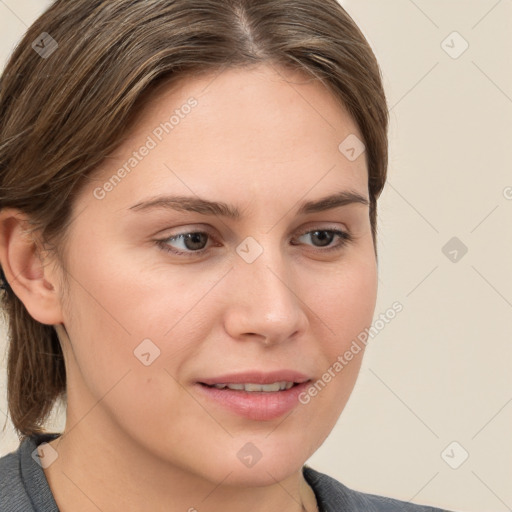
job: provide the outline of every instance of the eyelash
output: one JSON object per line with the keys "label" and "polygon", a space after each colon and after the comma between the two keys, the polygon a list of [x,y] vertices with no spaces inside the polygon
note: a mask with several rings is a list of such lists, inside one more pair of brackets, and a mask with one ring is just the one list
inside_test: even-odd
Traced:
{"label": "eyelash", "polygon": [[[206,248],[196,251],[180,251],[170,247],[168,243],[171,240],[176,240],[186,235],[193,234],[205,234],[215,241],[215,238],[209,233],[205,231],[191,231],[187,232],[182,232],[163,239],[155,240],[160,249],[164,251],[175,255],[187,257],[192,257],[204,254],[210,249]],[[299,238],[307,234],[318,232],[332,233],[338,236],[340,240],[337,245],[324,248],[317,248],[319,253],[329,253],[333,251],[338,251],[344,248],[349,243],[353,241],[353,237],[350,233],[336,229],[312,229],[300,233],[297,238]]]}

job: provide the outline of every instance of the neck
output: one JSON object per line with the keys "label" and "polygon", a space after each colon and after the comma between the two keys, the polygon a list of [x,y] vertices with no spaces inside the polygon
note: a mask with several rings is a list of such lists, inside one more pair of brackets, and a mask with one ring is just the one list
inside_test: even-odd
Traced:
{"label": "neck", "polygon": [[[60,437],[50,443],[60,456],[44,471],[60,512],[84,512],[98,509],[103,512],[151,510],[155,512],[187,512],[207,511],[238,512],[242,502],[246,512],[262,512],[270,510],[279,510],[285,512],[317,512],[316,499],[313,491],[304,478],[301,468],[281,481],[274,480],[268,485],[241,485],[232,479],[233,473],[215,475],[210,479],[195,473],[192,468],[179,467],[147,451],[124,433],[106,429],[104,425],[95,425],[100,416],[99,411],[90,414],[86,421],[72,422],[68,410],[67,428]],[[101,432],[101,436],[96,436],[94,432]]]}

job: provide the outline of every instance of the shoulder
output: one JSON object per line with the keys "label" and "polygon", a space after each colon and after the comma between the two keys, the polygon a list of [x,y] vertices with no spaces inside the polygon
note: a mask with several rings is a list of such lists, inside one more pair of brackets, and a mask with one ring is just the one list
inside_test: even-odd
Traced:
{"label": "shoulder", "polygon": [[3,512],[13,512],[21,510],[33,511],[33,509],[28,495],[23,484],[21,473],[20,448],[16,451],[8,454],[0,458],[0,509]]}
{"label": "shoulder", "polygon": [[320,512],[336,512],[342,510],[348,512],[451,512],[446,510],[432,507],[419,505],[386,497],[366,493],[353,490],[347,487],[343,484],[335,479],[304,464],[303,469],[304,477],[313,489],[319,504]]}
{"label": "shoulder", "polygon": [[43,435],[24,438],[17,450],[0,458],[0,511],[5,512],[33,512],[37,511],[44,512],[55,512],[57,508],[47,482],[43,469],[38,461],[32,455],[40,443],[53,438],[54,434]]}

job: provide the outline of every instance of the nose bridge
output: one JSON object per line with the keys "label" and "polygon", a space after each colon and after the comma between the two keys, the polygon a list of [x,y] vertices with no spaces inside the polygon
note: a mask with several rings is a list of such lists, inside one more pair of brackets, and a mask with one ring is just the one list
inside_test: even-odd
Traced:
{"label": "nose bridge", "polygon": [[249,333],[258,334],[266,338],[275,340],[285,338],[304,328],[305,317],[301,302],[296,294],[293,273],[288,265],[280,247],[276,243],[271,241],[271,237],[267,237],[266,243],[260,244],[253,239],[244,241],[237,249],[238,257],[235,261],[235,267],[232,276],[232,281],[237,288],[232,295],[234,300],[230,303],[229,324],[232,336],[238,336]]}

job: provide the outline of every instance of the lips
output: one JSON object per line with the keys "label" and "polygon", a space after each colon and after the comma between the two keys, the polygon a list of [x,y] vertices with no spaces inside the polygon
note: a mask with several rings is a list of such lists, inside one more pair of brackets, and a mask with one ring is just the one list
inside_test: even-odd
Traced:
{"label": "lips", "polygon": [[[215,377],[201,379],[195,383],[195,388],[200,399],[207,401],[208,405],[214,404],[223,410],[253,421],[270,421],[281,417],[299,405],[299,395],[305,391],[311,380],[307,375],[293,370],[284,369],[269,372],[257,371],[250,371],[220,375]],[[286,389],[279,389],[284,381]],[[275,383],[279,383],[279,386],[271,386]],[[230,389],[227,385],[230,385],[236,389]]]}
{"label": "lips", "polygon": [[209,378],[204,378],[197,382],[210,386],[217,384],[272,384],[278,382],[291,382],[295,384],[300,384],[309,381],[310,377],[302,373],[292,370],[285,369],[268,372],[265,372],[256,370],[252,370],[244,372],[231,373]]}
{"label": "lips", "polygon": [[218,407],[225,413],[233,414],[239,417],[243,417],[252,421],[269,421],[277,419],[290,412],[300,404],[299,396],[304,393],[309,385],[309,380],[300,384],[296,384],[289,389],[272,392],[259,391],[251,392],[238,390],[234,390],[227,388],[221,389],[203,384],[197,383],[195,387],[199,400],[206,400],[205,404],[209,410],[212,405]]}

